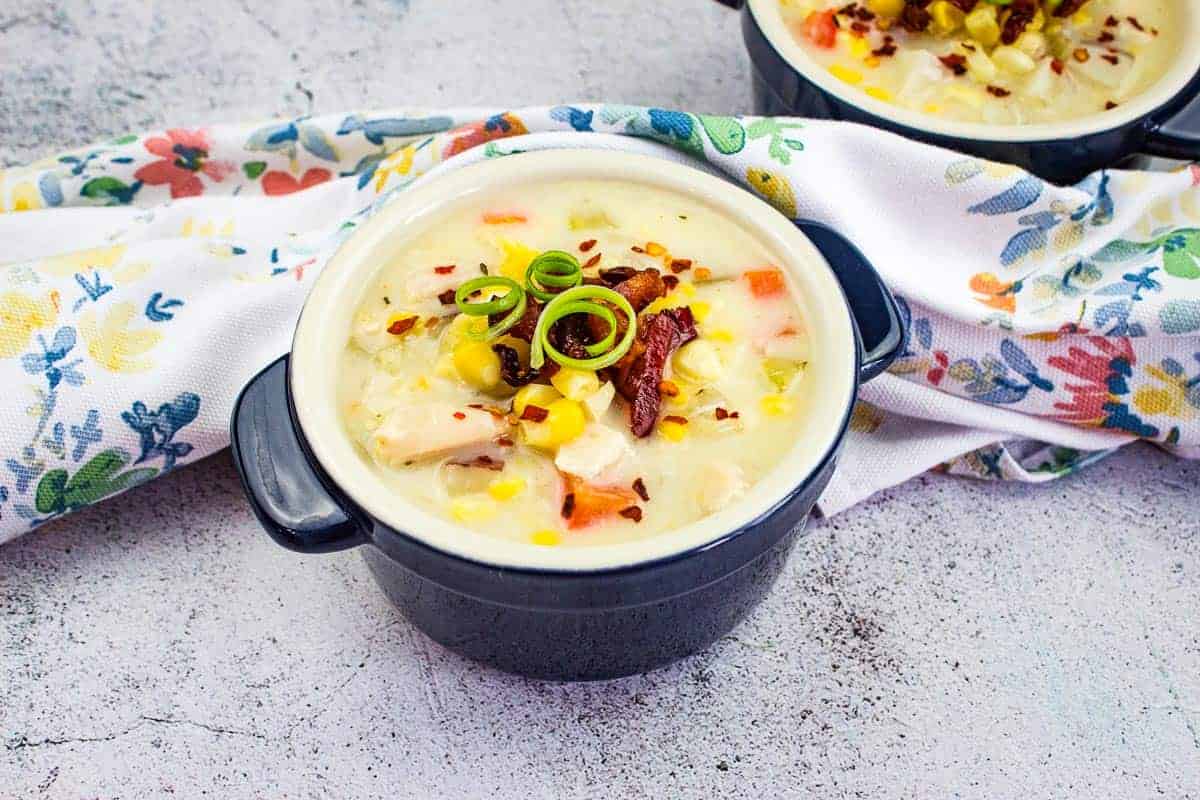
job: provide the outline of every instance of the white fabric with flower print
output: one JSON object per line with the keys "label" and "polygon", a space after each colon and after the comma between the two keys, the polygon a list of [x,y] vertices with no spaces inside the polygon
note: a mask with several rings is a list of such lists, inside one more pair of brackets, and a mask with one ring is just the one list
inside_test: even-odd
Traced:
{"label": "white fabric with flower print", "polygon": [[1107,172],[1068,188],[1053,187],[1013,168],[987,163],[856,126],[819,121],[719,117],[629,106],[579,105],[510,111],[380,112],[128,136],[0,173],[0,210],[33,212],[0,215],[0,233],[7,246],[0,277],[0,453],[0,542],[227,445],[228,417],[236,393],[257,370],[286,350],[309,283],[345,236],[387,199],[444,161],[495,158],[523,149],[620,145],[695,164],[747,186],[790,216],[829,223],[855,241],[901,297],[910,335],[908,350],[890,373],[864,387],[838,473],[820,503],[828,515],[935,465],[978,477],[1046,480],[1075,470],[1109,450],[1141,437],[1190,457],[1200,452],[1200,166],[1171,173]]}

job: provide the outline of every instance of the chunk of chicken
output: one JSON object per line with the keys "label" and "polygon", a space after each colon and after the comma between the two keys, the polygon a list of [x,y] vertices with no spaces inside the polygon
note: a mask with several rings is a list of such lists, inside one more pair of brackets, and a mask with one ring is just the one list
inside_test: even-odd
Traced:
{"label": "chunk of chicken", "polygon": [[413,303],[417,303],[434,300],[445,291],[455,289],[465,280],[461,274],[456,274],[457,270],[446,273],[439,273],[430,268],[415,270],[405,277],[403,288],[407,300]]}
{"label": "chunk of chicken", "polygon": [[486,444],[507,431],[507,424],[487,411],[440,402],[415,406],[406,406],[393,409],[371,436],[371,453],[379,464],[395,467],[414,461]]}
{"label": "chunk of chicken", "polygon": [[619,431],[600,423],[590,423],[578,437],[560,447],[555,459],[555,464],[560,471],[576,476],[590,482],[605,482],[616,479],[634,457],[633,450],[627,438]]}
{"label": "chunk of chicken", "polygon": [[352,326],[352,342],[366,353],[374,354],[396,342],[396,338],[387,332],[387,314],[383,313],[363,310],[355,315]]}
{"label": "chunk of chicken", "polygon": [[710,462],[700,470],[697,488],[697,499],[702,509],[707,513],[713,513],[727,506],[745,491],[746,485],[741,468],[736,464],[725,462]]}

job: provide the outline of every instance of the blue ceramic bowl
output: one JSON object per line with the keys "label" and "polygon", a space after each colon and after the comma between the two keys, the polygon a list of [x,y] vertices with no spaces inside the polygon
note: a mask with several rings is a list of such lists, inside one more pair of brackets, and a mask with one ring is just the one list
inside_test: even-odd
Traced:
{"label": "blue ceramic bowl", "polygon": [[[1000,125],[955,122],[912,111],[877,100],[835,78],[808,57],[782,21],[778,0],[719,0],[726,5],[742,9],[742,29],[752,65],[755,113],[830,119],[861,123],[895,132],[909,138],[998,161],[1019,165],[1050,181],[1062,184],[1074,183],[1093,171],[1122,165],[1141,155],[1187,160],[1200,158],[1200,47],[1186,46],[1177,54],[1177,61],[1160,81],[1143,94],[1110,111],[1058,124]],[[1200,42],[1200,12],[1194,3],[1178,0],[1184,29],[1180,42]]]}
{"label": "blue ceramic bowl", "polygon": [[[290,354],[266,368],[241,392],[232,419],[232,448],[247,496],[264,528],[283,546],[307,554],[358,547],[383,591],[405,616],[436,641],[466,656],[506,671],[542,678],[572,680],[609,678],[644,671],[697,651],[726,633],[765,596],[834,468],[859,383],[881,372],[903,348],[903,334],[894,300],[858,251],[833,231],[813,223],[790,221],[750,193],[697,169],[642,155],[588,150],[525,153],[472,165],[404,193],[352,236],[324,269],[304,307]],[[335,376],[361,289],[407,238],[431,227],[465,197],[499,186],[578,178],[603,178],[665,187],[717,208],[763,242],[797,284],[814,348],[809,380],[819,398],[801,435],[779,465],[733,506],[682,528],[632,543],[586,547],[545,547],[505,541],[454,525],[397,497],[357,451],[338,419]]]}

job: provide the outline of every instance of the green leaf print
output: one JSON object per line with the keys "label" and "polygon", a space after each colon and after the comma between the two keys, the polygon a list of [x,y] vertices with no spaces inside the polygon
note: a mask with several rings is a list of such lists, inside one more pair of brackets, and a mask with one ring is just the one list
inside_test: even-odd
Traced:
{"label": "green leaf print", "polygon": [[717,151],[726,155],[734,154],[744,149],[746,138],[746,131],[737,119],[726,116],[701,115],[697,115],[702,127]]}
{"label": "green leaf print", "polygon": [[1187,229],[1174,233],[1163,242],[1163,266],[1165,271],[1174,277],[1193,280],[1200,277],[1200,229]]}
{"label": "green leaf print", "polygon": [[790,130],[804,127],[802,123],[790,122],[781,122],[774,118],[759,118],[746,127],[746,135],[751,140],[769,137],[768,155],[773,159],[784,165],[789,165],[791,161],[791,153],[803,151],[804,145],[800,140],[787,137],[786,133]]}
{"label": "green leaf print", "polygon": [[267,166],[266,161],[251,161],[243,163],[242,168],[244,173],[248,179],[253,180],[257,179],[265,170]]}
{"label": "green leaf print", "polygon": [[159,472],[157,468],[140,468],[121,472],[130,462],[131,456],[121,449],[111,448],[98,454],[87,462],[71,477],[65,469],[51,470],[44,475],[38,484],[35,496],[35,507],[38,512],[44,514],[59,514],[78,509],[152,478]]}
{"label": "green leaf print", "polygon": [[131,203],[133,196],[141,187],[140,182],[136,182],[131,186],[115,178],[108,176],[104,176],[91,179],[84,184],[80,191],[81,195],[88,198],[102,201],[104,205],[119,205]]}

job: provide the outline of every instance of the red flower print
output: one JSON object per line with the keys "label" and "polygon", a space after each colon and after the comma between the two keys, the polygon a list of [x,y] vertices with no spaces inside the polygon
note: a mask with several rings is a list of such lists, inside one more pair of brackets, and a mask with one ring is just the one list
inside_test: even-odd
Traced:
{"label": "red flower print", "polygon": [[937,365],[928,370],[926,378],[932,385],[939,386],[946,373],[949,363],[948,355],[944,351],[938,350],[933,352],[933,356]]}
{"label": "red flower print", "polygon": [[448,158],[471,148],[495,139],[526,134],[528,130],[521,120],[512,114],[506,113],[492,116],[482,122],[469,124],[451,131],[452,140],[443,153],[443,158]]}
{"label": "red flower print", "polygon": [[1190,168],[1192,175],[1193,182],[1193,186],[1200,186],[1200,165],[1192,164]]}
{"label": "red flower print", "polygon": [[1105,406],[1112,400],[1114,394],[1124,394],[1124,381],[1136,360],[1128,337],[1115,339],[1099,336],[1088,336],[1085,340],[1096,349],[1094,353],[1072,345],[1067,352],[1067,356],[1052,356],[1046,360],[1049,366],[1080,378],[1084,383],[1064,385],[1074,395],[1071,403],[1055,403],[1055,407],[1064,413],[1055,416],[1064,421],[1082,424],[1099,424],[1107,418],[1109,411]]}
{"label": "red flower print", "polygon": [[144,145],[147,150],[161,159],[140,167],[134,174],[135,179],[151,185],[169,184],[172,199],[201,195],[205,188],[198,175],[202,173],[217,183],[234,170],[234,165],[228,162],[208,160],[210,143],[204,130],[168,129],[165,137],[150,137],[145,140]]}
{"label": "red flower print", "polygon": [[262,187],[265,194],[274,196],[288,194],[323,183],[331,179],[332,175],[328,170],[321,168],[310,168],[298,180],[290,174],[280,171],[270,171],[265,173],[262,178]]}

